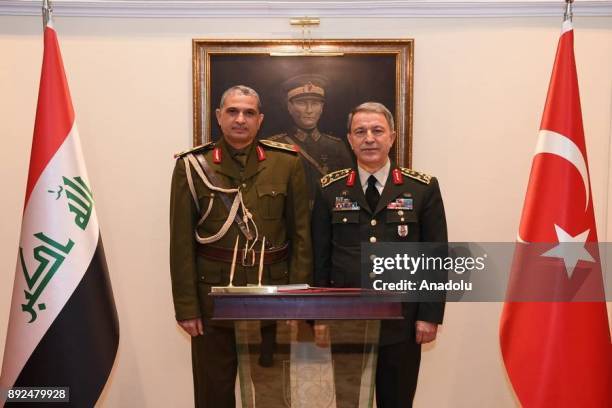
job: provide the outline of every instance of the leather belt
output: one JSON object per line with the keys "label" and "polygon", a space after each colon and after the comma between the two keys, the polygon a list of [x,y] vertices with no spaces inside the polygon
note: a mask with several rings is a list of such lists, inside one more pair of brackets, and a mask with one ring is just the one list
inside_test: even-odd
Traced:
{"label": "leather belt", "polygon": [[[233,257],[233,249],[217,247],[209,245],[197,245],[197,252],[206,259],[223,262],[231,264]],[[287,242],[281,247],[273,248],[265,250],[264,259],[264,264],[268,265],[280,262],[287,259],[289,252],[289,246]],[[246,252],[242,249],[238,249],[236,259],[238,264],[242,263],[243,266],[254,266],[259,264],[260,254],[262,252],[253,250]]]}

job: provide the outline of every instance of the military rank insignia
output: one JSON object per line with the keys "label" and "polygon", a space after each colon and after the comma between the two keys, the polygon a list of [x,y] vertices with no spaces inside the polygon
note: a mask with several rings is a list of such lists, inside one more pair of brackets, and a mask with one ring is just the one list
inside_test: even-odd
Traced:
{"label": "military rank insignia", "polygon": [[336,211],[349,211],[360,210],[360,207],[358,203],[354,201],[352,201],[348,198],[344,196],[340,197],[336,197],[334,206],[333,210]]}
{"label": "military rank insignia", "polygon": [[[346,168],[348,169],[344,169],[332,172],[333,173],[328,174],[321,178],[321,186],[324,188],[339,180],[349,176],[349,174],[354,173],[350,168]],[[353,178],[354,180],[354,175]]]}
{"label": "military rank insignia", "polygon": [[406,168],[400,168],[402,174],[420,182],[426,184],[430,184],[432,177],[432,176]]}
{"label": "military rank insignia", "polygon": [[411,198],[397,198],[392,202],[387,205],[387,209],[398,210],[413,210],[413,199]]}

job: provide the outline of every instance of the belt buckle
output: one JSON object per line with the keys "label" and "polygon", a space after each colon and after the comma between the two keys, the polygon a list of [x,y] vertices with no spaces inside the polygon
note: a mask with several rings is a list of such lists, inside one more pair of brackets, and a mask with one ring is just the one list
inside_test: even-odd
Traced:
{"label": "belt buckle", "polygon": [[[255,264],[256,259],[256,255],[255,250],[253,248],[242,251],[242,258],[241,263],[242,261],[242,266],[247,267],[253,267]],[[250,262],[246,262],[249,260],[250,257]]]}

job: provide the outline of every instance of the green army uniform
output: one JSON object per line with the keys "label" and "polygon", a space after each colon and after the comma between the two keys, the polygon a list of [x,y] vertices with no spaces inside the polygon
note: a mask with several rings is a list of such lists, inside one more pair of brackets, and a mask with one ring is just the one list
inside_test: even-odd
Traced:
{"label": "green army uniform", "polygon": [[[204,335],[192,337],[192,356],[196,405],[200,407],[233,407],[236,370],[236,354],[233,328],[212,320],[213,303],[209,293],[212,286],[224,286],[229,284],[231,254],[237,237],[241,237],[239,247],[244,249],[246,238],[236,222],[232,222],[224,235],[214,242],[201,245],[195,235],[206,238],[217,234],[227,221],[229,212],[220,198],[220,193],[208,187],[196,171],[200,159],[204,159],[218,180],[216,187],[240,189],[244,206],[252,216],[249,229],[250,234],[259,236],[254,248],[259,251],[262,237],[266,238],[266,262],[270,253],[286,247],[286,256],[264,266],[263,284],[310,283],[312,268],[312,256],[308,196],[303,167],[298,156],[290,145],[266,141],[255,142],[245,150],[242,164],[232,155],[233,149],[222,139],[215,144],[210,143],[178,155],[172,179],[170,214],[170,260],[173,296],[176,317],[178,321],[202,317],[204,324]],[[236,266],[233,284],[239,286],[257,282],[259,259],[249,257],[244,263],[239,254]],[[236,194],[228,194],[231,203]],[[198,205],[193,201],[196,194]],[[238,211],[241,218],[245,213]],[[190,163],[187,172],[186,161]]]}

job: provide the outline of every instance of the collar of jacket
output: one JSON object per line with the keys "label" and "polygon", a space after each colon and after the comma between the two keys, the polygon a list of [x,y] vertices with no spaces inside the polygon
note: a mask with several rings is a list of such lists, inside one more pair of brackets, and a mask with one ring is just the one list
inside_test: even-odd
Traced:
{"label": "collar of jacket", "polygon": [[251,178],[264,169],[266,165],[266,161],[259,161],[255,147],[256,141],[255,141],[248,147],[246,165],[242,177],[240,174],[240,166],[231,156],[228,145],[224,138],[221,138],[216,144],[222,151],[221,157],[222,157],[221,163],[217,164],[213,163],[211,165],[215,171],[228,177],[238,182],[246,181]]}
{"label": "collar of jacket", "polygon": [[[383,188],[377,207],[374,212],[371,211],[367,202],[360,182],[356,182],[351,186],[344,185],[343,187],[349,189],[351,195],[359,204],[362,209],[374,216],[386,208],[389,203],[404,192],[405,188],[405,178],[402,178],[401,183],[396,184],[393,180],[393,170],[398,168],[395,162],[391,161],[387,180]],[[353,169],[357,174],[357,179],[359,179],[357,166]]]}

